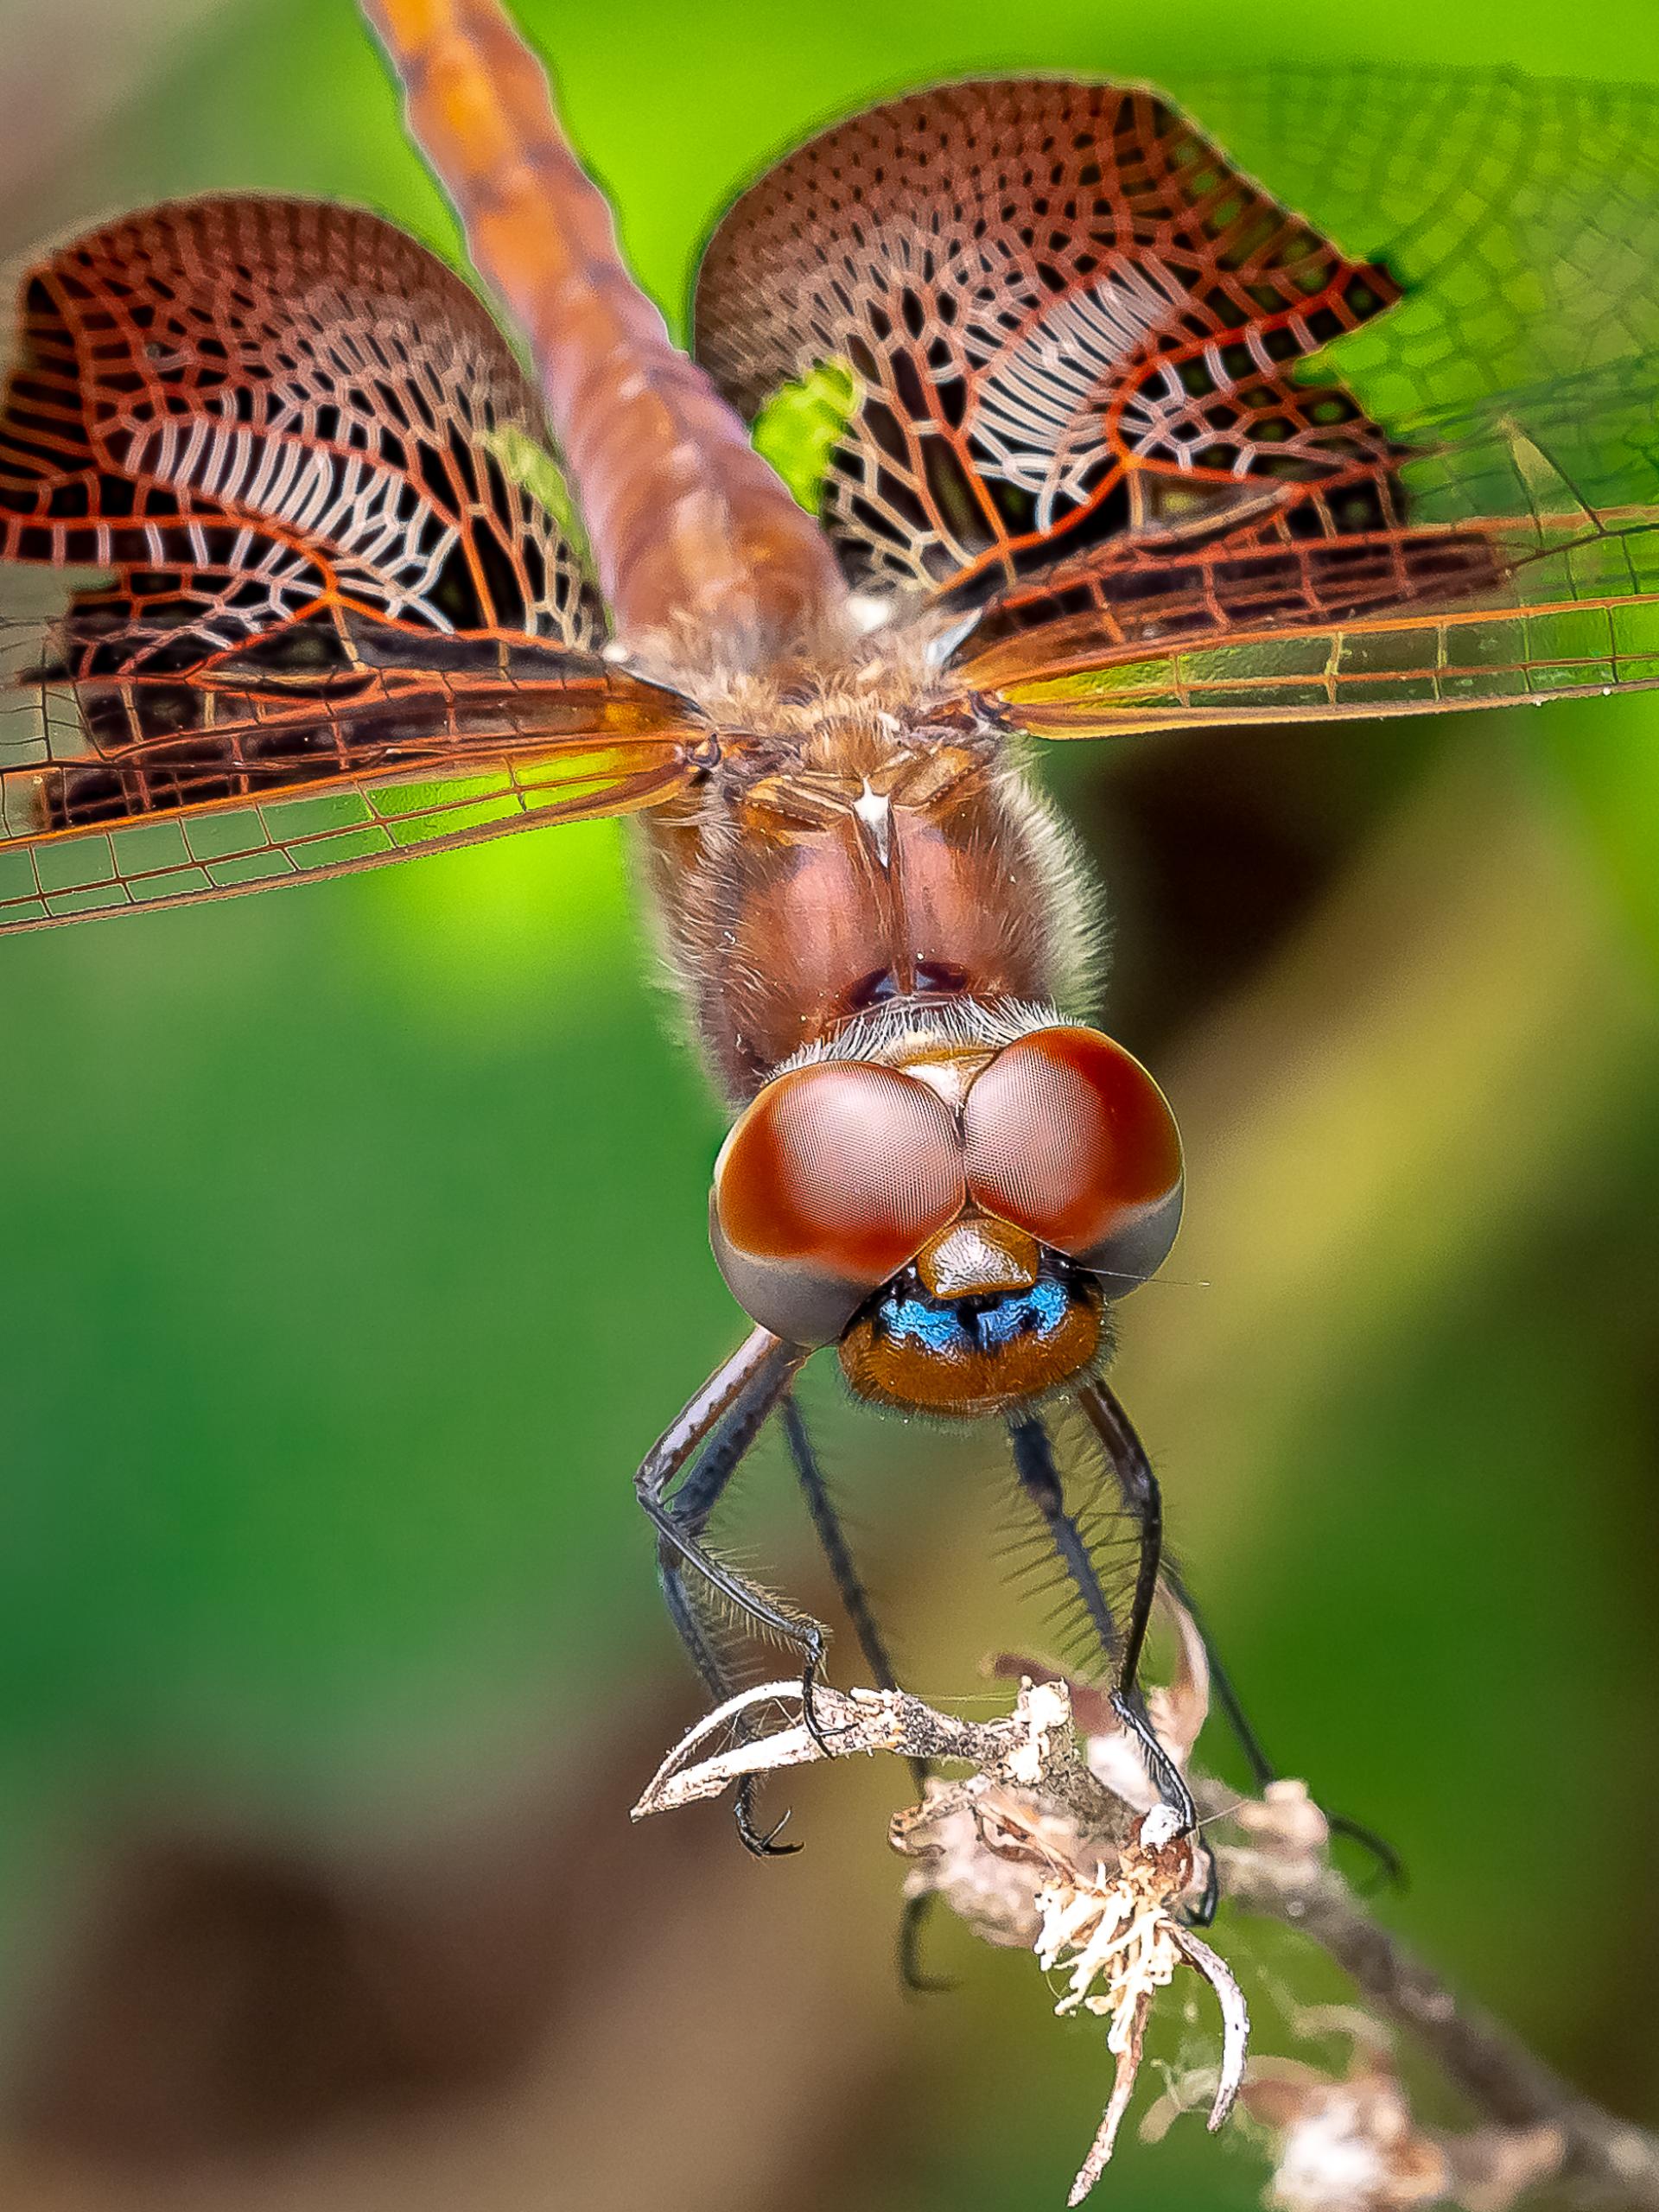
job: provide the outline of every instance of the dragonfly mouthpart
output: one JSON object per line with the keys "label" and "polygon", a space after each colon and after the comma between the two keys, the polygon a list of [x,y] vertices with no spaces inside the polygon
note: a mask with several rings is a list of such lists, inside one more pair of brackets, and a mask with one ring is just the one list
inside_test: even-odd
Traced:
{"label": "dragonfly mouthpart", "polygon": [[862,1398],[906,1409],[967,1417],[998,1411],[1041,1397],[1091,1364],[1101,1346],[1104,1302],[1100,1281],[1059,1253],[1039,1252],[1029,1281],[944,1296],[928,1289],[919,1264],[906,1269],[871,1300],[840,1339],[840,1362],[850,1387]]}

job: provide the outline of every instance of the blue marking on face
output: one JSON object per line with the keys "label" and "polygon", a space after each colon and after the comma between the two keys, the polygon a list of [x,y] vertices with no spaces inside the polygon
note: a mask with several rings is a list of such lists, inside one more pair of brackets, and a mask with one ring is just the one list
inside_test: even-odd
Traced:
{"label": "blue marking on face", "polygon": [[1051,1336],[1065,1319],[1072,1300],[1064,1283],[1046,1277],[1028,1288],[1012,1292],[995,1300],[976,1298],[945,1302],[896,1292],[882,1300],[878,1309],[879,1324],[889,1337],[918,1343],[931,1353],[948,1357],[994,1351],[1024,1336]]}

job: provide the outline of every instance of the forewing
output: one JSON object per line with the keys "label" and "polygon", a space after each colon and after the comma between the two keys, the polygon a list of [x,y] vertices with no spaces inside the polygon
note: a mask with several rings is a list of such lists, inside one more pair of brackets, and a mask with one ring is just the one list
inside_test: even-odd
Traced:
{"label": "forewing", "polygon": [[[1511,78],[1273,72],[1195,87],[1204,132],[1145,92],[1046,83],[964,86],[893,104],[815,140],[741,198],[713,239],[698,290],[699,343],[734,397],[764,411],[792,380],[842,377],[845,412],[823,440],[822,512],[855,575],[896,602],[973,623],[957,656],[961,681],[1027,726],[1068,734],[1179,721],[1440,707],[1654,681],[1655,355],[1659,350],[1659,100],[1639,91],[1531,84]],[[1273,198],[1218,150],[1210,130],[1281,196]]]}
{"label": "forewing", "polygon": [[1406,499],[1424,521],[1394,530],[1298,540],[1274,523],[1222,535],[1174,558],[1154,559],[1133,543],[1056,572],[993,607],[957,672],[958,682],[1034,734],[1090,737],[1185,723],[1252,722],[1470,708],[1659,684],[1659,412],[1649,365],[1622,365],[1419,426],[1420,445],[1398,469]]}
{"label": "forewing", "polygon": [[[686,701],[611,668],[599,653],[604,623],[526,381],[476,299],[422,247],[377,218],[305,201],[233,199],[161,207],[72,242],[24,278],[10,377],[0,410],[0,553],[9,561],[0,645],[0,927],[361,866],[551,819],[651,804],[685,782],[703,731]],[[66,572],[44,595],[30,582],[48,569]]]}
{"label": "forewing", "polygon": [[1356,252],[1382,260],[1405,289],[1401,303],[1341,345],[1333,359],[1373,412],[1392,424],[1659,350],[1659,92],[1650,87],[1528,78],[1515,72],[1346,68],[1240,72],[1195,77],[1182,85],[1183,103],[1238,161]]}

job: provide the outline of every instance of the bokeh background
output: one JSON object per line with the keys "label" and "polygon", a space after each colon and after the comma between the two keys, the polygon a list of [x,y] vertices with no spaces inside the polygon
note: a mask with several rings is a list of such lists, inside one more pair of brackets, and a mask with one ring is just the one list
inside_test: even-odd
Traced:
{"label": "bokeh background", "polygon": [[[882,1840],[902,1773],[840,1770],[792,1789],[798,1858],[753,1866],[716,1808],[635,1833],[626,1807],[698,1698],[660,1612],[629,1470],[735,1334],[702,1226],[719,1116],[652,982],[621,833],[598,824],[283,894],[7,942],[0,950],[0,2192],[22,2208],[1045,2208],[1061,2202],[1109,2080],[1101,2027],[1058,2024],[1028,1962],[937,1935],[954,1995],[906,2002],[892,1968],[898,1871]],[[1659,708],[1636,698],[1416,724],[1072,748],[1052,778],[1112,885],[1114,1028],[1160,1071],[1187,1131],[1191,1213],[1168,1277],[1124,1309],[1120,1383],[1164,1471],[1176,1542],[1275,1756],[1395,1840],[1414,1878],[1388,1917],[1585,2087],[1634,2117],[1659,2108],[1649,1840],[1658,1815],[1655,1471],[1659,1436]],[[736,182],[814,123],[889,91],[978,68],[1073,69],[1183,83],[1233,64],[1495,64],[1659,85],[1652,0],[1191,5],[636,0],[580,10],[523,0],[645,281],[677,312],[698,241]],[[448,219],[404,139],[380,60],[342,0],[0,0],[0,252],[135,202],[213,188],[289,188],[370,203],[453,252]],[[981,1653],[1045,1635],[1004,1572],[1011,1505],[997,1446],[861,1416],[817,1391],[826,1449],[915,1687],[976,1696]],[[1144,2207],[1255,2202],[1260,2156],[1186,2124],[1155,2152],[1128,2146],[1102,2197]],[[825,1593],[781,1464],[768,1457],[752,1479],[737,1541],[813,1604]],[[1265,2017],[1338,1990],[1291,1943],[1235,1936]],[[1173,2063],[1203,2028],[1171,2020],[1157,2049]]]}

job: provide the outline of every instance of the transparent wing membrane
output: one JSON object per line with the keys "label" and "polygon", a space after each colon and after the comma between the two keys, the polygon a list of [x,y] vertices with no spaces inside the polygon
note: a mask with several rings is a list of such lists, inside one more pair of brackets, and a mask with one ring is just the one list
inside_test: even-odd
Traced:
{"label": "transparent wing membrane", "polygon": [[658,803],[685,780],[681,749],[668,744],[622,748],[594,742],[539,758],[481,742],[467,755],[382,774],[323,779],[301,793],[280,785],[268,799],[206,801],[177,816],[120,817],[106,830],[68,830],[0,842],[0,929],[11,930],[99,914],[203,899],[287,881],[344,874],[422,854],[459,848],[532,826],[614,814]]}
{"label": "transparent wing membrane", "polygon": [[1058,626],[1039,675],[1030,676],[1017,650],[993,658],[977,674],[1017,728],[1048,737],[1114,736],[1172,726],[1301,721],[1468,709],[1659,685],[1659,624],[1646,601],[1611,599],[1592,592],[1516,612],[1477,607],[1277,629],[1240,623],[1212,642],[1112,654],[1086,626]]}
{"label": "transparent wing membrane", "polygon": [[1649,87],[1532,79],[1510,72],[1347,68],[1220,73],[1183,80],[1181,102],[1239,162],[1356,252],[1381,259],[1404,289],[1401,303],[1344,344],[1338,357],[1344,377],[1382,417],[1414,417],[1659,349],[1659,92]]}
{"label": "transparent wing membrane", "polygon": [[[305,684],[296,698],[221,671],[216,682],[149,677],[71,684],[39,668],[40,625],[0,621],[0,931],[359,869],[552,822],[629,810],[670,797],[693,772],[703,733],[690,715],[666,716],[661,695],[594,662],[583,670],[550,651],[538,674],[529,645],[500,651],[488,671],[371,670]],[[180,714],[162,714],[167,693],[180,693]]]}
{"label": "transparent wing membrane", "polygon": [[1218,536],[1182,558],[1158,557],[1132,541],[1006,595],[982,624],[961,671],[968,686],[995,695],[1018,725],[1050,736],[1107,734],[1179,721],[1257,721],[1472,707],[1659,683],[1659,361],[1616,366],[1418,427],[1396,472],[1403,509],[1423,520],[1383,531],[1296,538],[1280,517]]}

